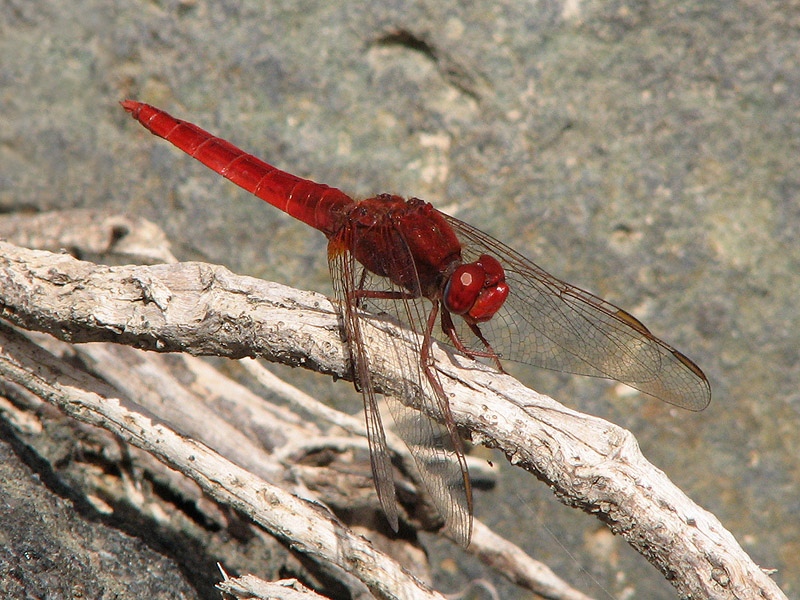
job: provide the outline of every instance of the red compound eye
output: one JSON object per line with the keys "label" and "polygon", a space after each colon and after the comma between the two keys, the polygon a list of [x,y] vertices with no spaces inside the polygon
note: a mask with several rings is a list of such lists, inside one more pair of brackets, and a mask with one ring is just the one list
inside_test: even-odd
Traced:
{"label": "red compound eye", "polygon": [[500,263],[492,257],[487,255],[482,255],[476,262],[459,266],[454,272],[445,289],[444,299],[446,308],[452,312],[463,316],[467,320],[474,323],[487,321],[499,310],[509,293],[509,288],[504,279],[504,272]]}
{"label": "red compound eye", "polygon": [[456,314],[466,314],[474,304],[483,287],[485,279],[485,274],[483,269],[475,263],[465,265],[462,265],[457,268],[451,277],[446,288],[445,295],[445,306],[452,312]]}

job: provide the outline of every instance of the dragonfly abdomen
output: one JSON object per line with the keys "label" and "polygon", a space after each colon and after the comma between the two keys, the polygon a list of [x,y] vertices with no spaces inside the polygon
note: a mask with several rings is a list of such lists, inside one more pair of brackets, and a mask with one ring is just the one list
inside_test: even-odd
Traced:
{"label": "dragonfly abdomen", "polygon": [[289,174],[247,153],[230,143],[213,135],[191,123],[177,119],[165,112],[147,104],[126,100],[120,104],[136,119],[152,133],[168,141],[205,165],[266,202],[330,236],[340,229],[347,207],[355,203],[353,199],[337,189]]}

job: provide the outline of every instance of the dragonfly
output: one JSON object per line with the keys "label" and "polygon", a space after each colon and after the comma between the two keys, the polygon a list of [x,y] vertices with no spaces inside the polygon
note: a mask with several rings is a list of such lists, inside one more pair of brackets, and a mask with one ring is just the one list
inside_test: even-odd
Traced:
{"label": "dragonfly", "polygon": [[364,331],[369,314],[392,314],[414,333],[414,355],[397,353],[391,357],[413,383],[385,396],[398,431],[414,458],[421,478],[453,539],[468,546],[472,528],[473,499],[463,444],[437,371],[431,347],[435,339],[474,359],[484,359],[504,373],[501,358],[559,371],[613,379],[678,407],[698,412],[710,404],[711,387],[702,370],[689,358],[654,335],[630,313],[589,292],[558,279],[517,252],[482,231],[440,211],[424,200],[385,193],[358,201],[338,189],[289,174],[194,125],[147,104],[127,99],[121,106],[150,131],[264,201],[322,232],[328,238],[328,260],[354,373],[354,380],[363,397],[372,472],[379,502],[393,531],[399,530],[392,466],[378,403],[379,387],[373,382]]}

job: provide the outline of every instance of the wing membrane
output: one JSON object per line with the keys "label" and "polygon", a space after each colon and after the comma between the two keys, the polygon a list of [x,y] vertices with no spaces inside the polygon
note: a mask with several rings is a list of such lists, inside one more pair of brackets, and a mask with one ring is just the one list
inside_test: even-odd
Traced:
{"label": "wing membrane", "polygon": [[380,503],[392,529],[396,532],[398,528],[398,515],[395,496],[395,489],[392,466],[372,380],[370,376],[368,358],[365,351],[359,319],[356,307],[348,301],[356,287],[355,282],[356,262],[341,241],[332,240],[329,244],[328,255],[334,289],[342,307],[347,343],[358,386],[361,390],[364,406],[371,465],[374,482]]}
{"label": "wing membrane", "polygon": [[[559,280],[510,248],[458,219],[444,215],[462,241],[464,261],[474,261],[480,254],[488,252],[500,260],[504,267],[510,292],[505,304],[492,320],[479,326],[491,345],[505,359],[565,372],[614,379],[667,402],[691,410],[702,410],[710,402],[710,387],[704,374],[692,361],[665,342],[652,335],[645,326],[624,310],[586,291]],[[463,324],[459,331],[465,340],[474,339]],[[473,348],[482,349],[477,342]]]}
{"label": "wing membrane", "polygon": [[421,360],[424,328],[431,306],[430,302],[421,298],[411,298],[385,279],[366,274],[366,289],[378,290],[378,285],[383,285],[387,296],[406,295],[402,300],[375,297],[369,298],[363,305],[371,314],[389,314],[413,332],[410,341],[417,348],[410,354],[398,345],[392,348],[386,357],[410,377],[400,394],[385,396],[399,435],[405,442],[415,460],[418,470],[435,506],[443,517],[452,536],[463,545],[467,545],[471,536],[472,518],[472,499],[468,473],[462,445],[436,370],[432,368],[426,373]]}
{"label": "wing membrane", "polygon": [[472,522],[472,501],[467,468],[460,439],[435,369],[428,369],[429,376],[420,361],[426,320],[426,301],[394,286],[388,279],[371,274],[355,261],[350,253],[342,250],[343,245],[331,242],[329,256],[334,286],[344,308],[347,338],[364,400],[373,473],[380,502],[392,526],[397,530],[397,514],[391,465],[377,405],[377,395],[363,338],[363,326],[370,313],[387,313],[412,332],[410,339],[415,348],[410,354],[400,345],[393,346],[380,359],[389,361],[407,377],[395,393],[384,395],[400,436],[409,448],[427,491],[453,537],[465,547],[470,541]]}

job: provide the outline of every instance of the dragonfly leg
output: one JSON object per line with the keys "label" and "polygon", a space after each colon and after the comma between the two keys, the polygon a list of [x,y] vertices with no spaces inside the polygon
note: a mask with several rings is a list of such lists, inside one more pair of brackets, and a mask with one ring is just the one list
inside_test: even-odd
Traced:
{"label": "dragonfly leg", "polygon": [[440,383],[438,382],[438,378],[434,377],[430,371],[433,367],[433,359],[430,354],[432,335],[432,331],[438,312],[438,303],[434,303],[433,307],[429,316],[426,326],[420,351],[420,361],[427,377],[436,390],[440,397],[444,397],[444,393]]}
{"label": "dragonfly leg", "polygon": [[492,359],[498,369],[501,373],[505,372],[500,361],[500,356],[494,351],[489,342],[485,338],[477,325],[472,323],[467,323],[474,335],[482,342],[486,349],[485,353],[467,349],[458,335],[455,328],[450,312],[444,307],[442,307],[441,325],[444,332],[458,350],[469,357],[474,359],[478,357]]}
{"label": "dragonfly leg", "polygon": [[[377,299],[391,299],[395,300],[412,299],[416,297],[409,293],[397,291],[389,291],[365,290],[360,288],[364,285],[365,276],[363,275],[360,283],[359,288],[347,294],[349,300],[356,308],[361,308],[361,300],[370,298]],[[353,380],[356,391],[362,392],[361,385],[356,376]]]}
{"label": "dragonfly leg", "polygon": [[[363,290],[366,282],[367,274],[368,273],[366,269],[362,269],[359,283],[355,288],[355,290]],[[355,291],[350,294],[350,299],[353,300],[353,304],[358,308],[361,308],[361,297],[359,297]]]}
{"label": "dragonfly leg", "polygon": [[[473,504],[471,486],[467,467],[463,452],[463,444],[458,434],[455,422],[451,412],[447,396],[436,372],[433,358],[430,353],[432,341],[432,333],[436,324],[439,308],[439,303],[434,301],[427,323],[423,338],[420,354],[420,363],[426,378],[432,387],[439,402],[439,408],[452,442],[452,447],[460,466],[466,501],[467,511],[470,517],[470,521],[466,535],[468,540],[472,528],[471,517],[473,510]],[[447,311],[442,307],[443,313]]]}
{"label": "dragonfly leg", "polygon": [[366,298],[399,300],[406,299],[414,299],[419,297],[408,292],[394,291],[389,291],[367,290],[360,289],[352,292],[351,297],[357,300]]}
{"label": "dragonfly leg", "polygon": [[474,335],[479,338],[486,348],[487,350],[486,355],[494,361],[498,369],[501,373],[505,373],[505,372],[500,361],[500,355],[496,352],[494,350],[488,341],[483,335],[478,325],[474,323],[468,323],[469,326]]}

